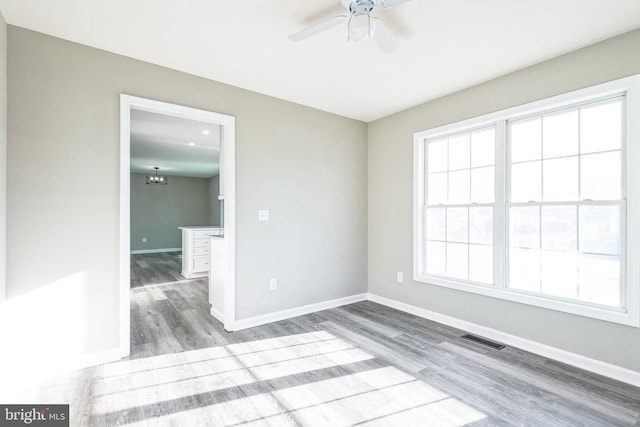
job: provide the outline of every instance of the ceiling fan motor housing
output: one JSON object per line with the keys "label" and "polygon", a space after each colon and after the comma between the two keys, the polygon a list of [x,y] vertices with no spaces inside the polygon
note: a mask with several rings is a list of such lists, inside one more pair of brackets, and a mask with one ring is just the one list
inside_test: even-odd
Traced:
{"label": "ceiling fan motor housing", "polygon": [[349,13],[332,17],[295,33],[289,36],[290,41],[299,42],[347,21],[348,37],[348,41],[361,41],[369,39],[373,39],[380,49],[385,53],[390,53],[396,50],[398,46],[397,42],[387,29],[380,19],[371,16],[371,12],[377,7],[384,8],[389,8],[412,0],[341,0],[342,5]]}
{"label": "ceiling fan motor housing", "polygon": [[347,9],[353,14],[358,15],[369,13],[375,8],[375,3],[371,0],[342,0],[342,5]]}

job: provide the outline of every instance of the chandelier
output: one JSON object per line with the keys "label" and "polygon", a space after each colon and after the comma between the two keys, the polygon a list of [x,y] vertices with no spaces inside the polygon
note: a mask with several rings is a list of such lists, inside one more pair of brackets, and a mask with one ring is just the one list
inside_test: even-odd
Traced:
{"label": "chandelier", "polygon": [[167,176],[159,175],[158,174],[159,167],[154,167],[155,171],[155,175],[147,175],[146,178],[146,184],[159,184],[166,185],[168,184],[168,180]]}

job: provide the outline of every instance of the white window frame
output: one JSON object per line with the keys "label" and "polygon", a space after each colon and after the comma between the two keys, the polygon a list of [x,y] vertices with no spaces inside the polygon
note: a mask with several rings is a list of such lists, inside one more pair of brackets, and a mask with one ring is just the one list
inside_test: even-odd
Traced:
{"label": "white window frame", "polygon": [[[640,78],[639,74],[481,116],[423,131],[414,133],[413,237],[413,281],[420,282],[583,316],[631,326],[640,327],[640,261],[640,215]],[[626,107],[623,118],[626,138],[623,142],[623,182],[626,187],[626,212],[622,213],[621,241],[627,243],[621,246],[621,260],[625,266],[621,279],[624,308],[608,308],[538,295],[528,294],[507,288],[506,257],[508,232],[507,228],[506,177],[507,162],[506,147],[506,121],[520,118],[616,95],[624,95]],[[496,124],[495,169],[496,191],[494,217],[494,286],[481,285],[446,277],[432,276],[425,273],[423,263],[426,243],[425,206],[426,140],[446,136],[450,133]]]}

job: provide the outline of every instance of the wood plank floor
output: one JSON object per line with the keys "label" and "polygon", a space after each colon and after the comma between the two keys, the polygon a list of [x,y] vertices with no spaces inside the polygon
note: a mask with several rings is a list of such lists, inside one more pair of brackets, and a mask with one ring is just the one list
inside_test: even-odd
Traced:
{"label": "wood plank floor", "polygon": [[174,252],[143,254],[135,254],[131,255],[131,288],[135,288],[143,286],[184,282],[189,280],[180,274],[181,270],[182,254],[179,250],[178,252]]}
{"label": "wood plank floor", "polygon": [[155,285],[141,282],[131,290],[132,356],[128,359],[77,372],[69,378],[38,391],[42,401],[71,403],[72,425],[86,426],[147,425],[205,426],[438,426],[640,426],[640,389],[510,347],[498,351],[460,338],[464,332],[370,302],[362,302],[228,334],[208,312],[206,279],[169,283],[162,278]]}

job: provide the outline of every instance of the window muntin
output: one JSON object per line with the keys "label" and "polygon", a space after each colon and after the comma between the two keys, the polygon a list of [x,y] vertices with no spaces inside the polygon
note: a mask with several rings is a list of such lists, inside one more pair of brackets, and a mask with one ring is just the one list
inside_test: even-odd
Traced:
{"label": "window muntin", "polygon": [[424,213],[426,217],[425,268],[425,274],[452,278],[482,284],[493,284],[493,217],[495,194],[495,144],[496,132],[495,125],[439,137],[433,140],[426,141],[426,197],[427,203]]}
{"label": "window muntin", "polygon": [[[423,282],[628,325],[640,326],[640,271],[626,260],[640,257],[640,244],[626,237],[638,234],[640,226],[630,219],[640,216],[640,173],[632,166],[640,163],[640,134],[637,117],[640,110],[640,76],[635,76],[433,129],[415,134],[415,142],[414,221],[416,233],[414,240],[414,279]],[[439,189],[445,195],[439,203],[426,200],[429,192],[428,142],[442,140],[442,147],[447,148],[448,136],[467,133],[480,127],[496,129],[495,145],[491,151],[494,156],[495,202],[487,204],[492,207],[493,285],[446,275],[446,240],[442,237],[427,239],[427,217],[438,209],[443,222],[442,230],[446,230],[446,208],[484,206],[476,203],[453,204],[447,200],[449,188]],[[515,222],[511,211],[516,208],[531,208],[538,213],[526,223],[521,222],[517,245],[511,229]],[[507,143],[514,134],[511,124],[520,124],[520,145]],[[564,215],[553,233],[549,229],[553,214]],[[427,258],[441,266],[437,273],[426,269]],[[448,186],[448,158],[438,172],[443,172]],[[554,279],[542,269],[557,269],[560,274]],[[575,177],[561,178],[570,169]],[[519,185],[520,193],[512,194],[511,188]],[[471,269],[467,250],[467,272]],[[456,260],[449,260],[450,267],[455,267]],[[553,237],[557,232],[565,238]],[[564,141],[560,146],[551,142]],[[553,186],[560,179],[562,185]],[[527,123],[530,132],[524,132]]]}
{"label": "window muntin", "polygon": [[510,181],[510,201],[507,205],[509,226],[507,260],[508,271],[506,287],[518,291],[598,305],[622,308],[624,303],[621,282],[621,272],[624,267],[620,242],[623,201],[622,197],[622,118],[623,98],[618,98],[586,104],[521,120],[507,121],[507,149],[511,159],[508,169],[515,178]]}

